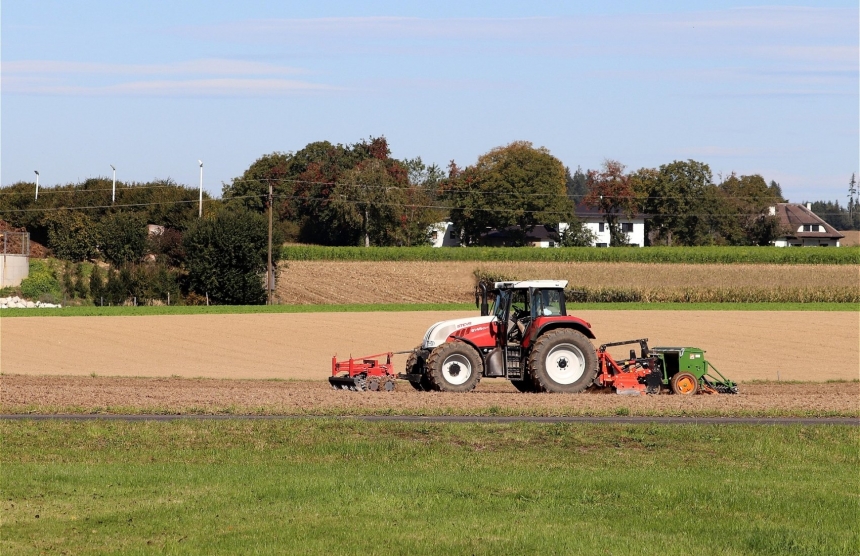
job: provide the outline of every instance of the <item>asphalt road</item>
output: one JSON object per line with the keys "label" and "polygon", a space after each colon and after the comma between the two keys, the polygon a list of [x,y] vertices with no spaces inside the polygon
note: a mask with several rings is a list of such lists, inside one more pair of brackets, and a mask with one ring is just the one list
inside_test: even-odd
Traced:
{"label": "asphalt road", "polygon": [[104,420],[111,421],[154,421],[163,422],[181,420],[234,420],[323,419],[352,419],[373,422],[449,423],[548,423],[619,424],[726,425],[841,425],[860,426],[860,418],[809,418],[787,417],[764,418],[752,417],[651,417],[645,416],[569,417],[449,416],[324,416],[318,417],[281,415],[160,415],[76,414],[11,414],[0,416],[0,420],[55,420],[88,421]]}

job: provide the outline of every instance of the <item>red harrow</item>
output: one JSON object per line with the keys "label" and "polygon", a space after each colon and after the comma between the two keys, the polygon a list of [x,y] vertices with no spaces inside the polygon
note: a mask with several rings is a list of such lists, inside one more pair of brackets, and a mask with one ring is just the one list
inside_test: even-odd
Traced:
{"label": "red harrow", "polygon": [[[388,352],[355,358],[351,357],[347,360],[338,362],[336,356],[332,356],[332,373],[328,380],[334,389],[339,389],[357,391],[378,391],[383,390],[392,392],[395,388],[395,381],[396,377],[391,360],[394,352]],[[385,356],[385,363],[381,363],[379,359]]]}

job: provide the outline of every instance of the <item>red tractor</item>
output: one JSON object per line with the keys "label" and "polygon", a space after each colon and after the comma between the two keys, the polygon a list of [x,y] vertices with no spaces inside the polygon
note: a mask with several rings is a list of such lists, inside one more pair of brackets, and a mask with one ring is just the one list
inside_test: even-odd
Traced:
{"label": "red tractor", "polygon": [[451,392],[467,392],[474,389],[482,376],[507,378],[521,392],[553,392],[576,393],[588,388],[594,381],[598,371],[598,357],[590,340],[595,338],[588,322],[567,314],[564,291],[567,280],[534,280],[517,282],[496,282],[490,287],[483,284],[476,289],[476,304],[481,306],[481,316],[437,322],[428,329],[421,344],[409,356],[405,372],[398,377],[408,380],[415,389]]}

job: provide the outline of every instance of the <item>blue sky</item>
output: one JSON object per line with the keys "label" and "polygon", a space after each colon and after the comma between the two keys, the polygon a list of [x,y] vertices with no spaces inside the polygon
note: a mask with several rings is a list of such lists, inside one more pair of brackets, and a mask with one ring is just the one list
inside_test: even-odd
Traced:
{"label": "blue sky", "polygon": [[521,139],[546,147],[569,167],[596,168],[607,158],[619,160],[632,170],[690,158],[708,163],[717,175],[759,173],[780,183],[789,200],[846,199],[848,179],[860,166],[858,7],[856,2],[782,2],[760,6],[742,2],[450,2],[369,2],[153,1],[141,2],[3,0],[1,16],[0,182],[32,181],[37,169],[45,186],[110,175],[110,163],[117,167],[117,179],[132,181],[171,178],[182,184],[198,185],[197,159],[205,161],[205,189],[218,196],[223,182],[240,175],[255,159],[268,152],[297,150],[313,140],[347,143],[385,134],[396,158],[422,157],[427,163],[468,165],[491,148]]}

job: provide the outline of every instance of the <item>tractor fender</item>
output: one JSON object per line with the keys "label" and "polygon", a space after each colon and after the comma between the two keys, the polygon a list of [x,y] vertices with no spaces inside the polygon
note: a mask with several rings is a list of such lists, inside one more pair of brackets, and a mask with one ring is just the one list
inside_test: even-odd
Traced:
{"label": "tractor fender", "polygon": [[568,319],[564,320],[552,320],[543,324],[539,327],[535,327],[528,337],[523,343],[523,347],[528,347],[541,335],[556,329],[565,328],[569,328],[581,333],[589,339],[597,339],[586,322],[575,317],[573,320]]}

